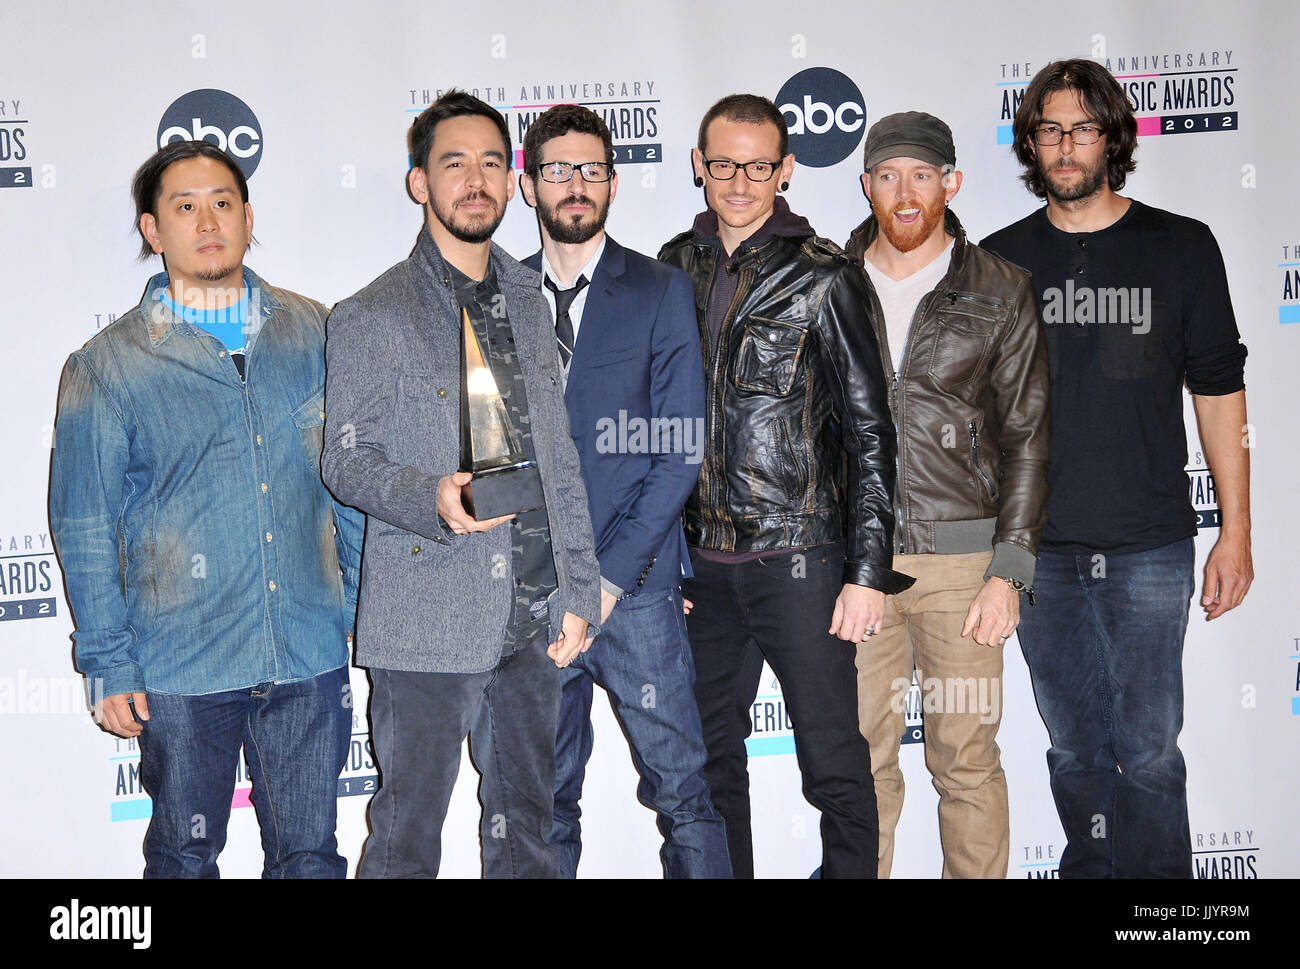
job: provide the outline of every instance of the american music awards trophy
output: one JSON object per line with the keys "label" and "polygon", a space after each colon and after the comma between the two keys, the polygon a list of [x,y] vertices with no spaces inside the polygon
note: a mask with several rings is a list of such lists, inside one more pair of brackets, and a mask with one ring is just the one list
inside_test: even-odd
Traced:
{"label": "american music awards trophy", "polygon": [[480,521],[541,508],[545,504],[538,466],[526,457],[492,372],[485,359],[467,311],[462,310],[460,410],[461,444],[461,470],[472,473],[473,479],[462,489],[462,501],[468,512]]}

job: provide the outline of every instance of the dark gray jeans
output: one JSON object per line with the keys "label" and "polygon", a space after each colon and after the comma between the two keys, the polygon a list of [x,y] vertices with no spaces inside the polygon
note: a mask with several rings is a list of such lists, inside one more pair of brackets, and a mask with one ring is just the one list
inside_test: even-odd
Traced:
{"label": "dark gray jeans", "polygon": [[[468,733],[472,759],[480,773],[481,831],[485,877],[557,877],[558,871],[547,837],[552,827],[555,766],[555,736],[559,703],[559,670],[546,654],[547,626],[544,621],[521,631],[509,630],[503,658],[493,670],[474,674],[426,673],[372,669],[371,736],[382,785],[369,804],[370,832],[357,873],[361,878],[436,877],[441,858],[441,831],[459,768],[463,741]],[[512,653],[512,636],[527,637],[528,643]]]}

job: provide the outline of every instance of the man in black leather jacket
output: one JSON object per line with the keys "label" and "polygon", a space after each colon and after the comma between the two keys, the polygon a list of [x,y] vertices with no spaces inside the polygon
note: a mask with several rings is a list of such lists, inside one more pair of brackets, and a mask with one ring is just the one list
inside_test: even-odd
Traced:
{"label": "man in black leather jacket", "polygon": [[1019,621],[1021,592],[1032,588],[1039,539],[1046,517],[1049,406],[1046,349],[1031,275],[969,242],[949,203],[961,186],[951,131],[941,119],[916,111],[880,118],[867,133],[863,186],[874,212],[853,234],[845,248],[872,280],[871,307],[886,369],[893,374],[890,397],[899,443],[894,566],[917,577],[914,587],[888,601],[883,626],[858,649],[860,721],[870,746],[880,816],[880,877],[889,877],[904,785],[898,759],[905,698],[916,670],[920,671],[926,762],[940,796],[939,821],[944,877],[1006,877],[1009,847],[1007,788],[996,739],[1002,704],[1002,648]]}
{"label": "man in black leather jacket", "polygon": [[781,681],[786,712],[792,724],[806,796],[821,812],[824,877],[875,877],[878,846],[877,819],[868,745],[857,729],[854,646],[882,623],[886,594],[904,590],[912,580],[891,570],[895,441],[880,356],[868,312],[865,276],[780,199],[795,166],[782,114],[769,100],[737,94],[719,101],[704,117],[692,162],[709,209],[661,251],[660,258],[689,272],[694,284],[707,375],[706,443],[699,481],[685,508],[685,527],[696,577],[682,585],[694,605],[687,622],[697,671],[695,691],[708,749],[707,778],[726,825],[733,869],[738,878],[753,875],[746,740],[764,658]]}

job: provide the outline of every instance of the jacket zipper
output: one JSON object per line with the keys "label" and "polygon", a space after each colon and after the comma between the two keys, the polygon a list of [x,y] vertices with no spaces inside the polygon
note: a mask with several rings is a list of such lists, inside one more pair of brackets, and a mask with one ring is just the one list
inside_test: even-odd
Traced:
{"label": "jacket zipper", "polygon": [[[910,321],[903,356],[891,377],[891,409],[896,418],[896,434],[895,529],[897,553],[906,553],[906,514],[904,509],[905,497],[902,472],[904,432],[903,398],[901,394],[901,376],[904,372],[910,352],[915,343],[915,328],[918,321],[922,319],[933,298],[933,293],[922,296]],[[887,326],[883,318],[883,310],[877,296],[873,308],[878,312],[880,340],[883,351],[883,360],[893,367],[892,353],[889,348]]]}
{"label": "jacket zipper", "polygon": [[971,445],[971,451],[974,470],[983,482],[988,496],[991,500],[996,498],[996,490],[987,474],[983,471],[980,461],[980,448],[976,423],[973,419],[968,423]]}
{"label": "jacket zipper", "polygon": [[989,298],[978,294],[961,292],[950,290],[945,294],[950,303],[955,303],[959,301],[972,303],[992,309],[1001,309],[1004,305],[1002,301]]}
{"label": "jacket zipper", "polygon": [[[711,386],[713,391],[707,404],[713,412],[709,415],[709,424],[713,438],[711,442],[713,452],[719,456],[714,467],[720,494],[722,475],[715,470],[725,468],[725,431],[721,419],[721,403],[725,390],[721,382],[721,365],[728,356],[726,349],[730,329],[734,321],[736,311],[746,293],[745,288],[752,275],[748,267],[739,271],[734,265],[723,268],[724,272],[741,273],[732,301],[721,323],[712,362]],[[706,501],[712,494],[709,477],[705,474],[701,505],[702,510],[707,509],[714,519],[715,528],[720,534],[723,530],[724,515],[717,513],[711,501]],[[735,542],[734,529],[732,525],[730,539],[720,541],[722,551],[734,551]],[[715,253],[715,277],[718,269]]]}

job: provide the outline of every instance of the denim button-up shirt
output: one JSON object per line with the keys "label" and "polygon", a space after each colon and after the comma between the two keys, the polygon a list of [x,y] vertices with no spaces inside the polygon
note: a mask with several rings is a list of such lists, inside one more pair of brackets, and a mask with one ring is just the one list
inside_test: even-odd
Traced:
{"label": "denim button-up shirt", "polygon": [[140,691],[203,694],[308,678],[347,664],[347,633],[353,626],[363,521],[361,514],[335,503],[320,478],[324,407],[324,306],[268,284],[245,269],[250,299],[245,382],[218,339],[172,313],[160,299],[169,283],[166,272],[151,278],[140,305],[113,323],[68,359],[61,381],[51,476],[51,524],[74,618],[75,663],[103,696]]}

